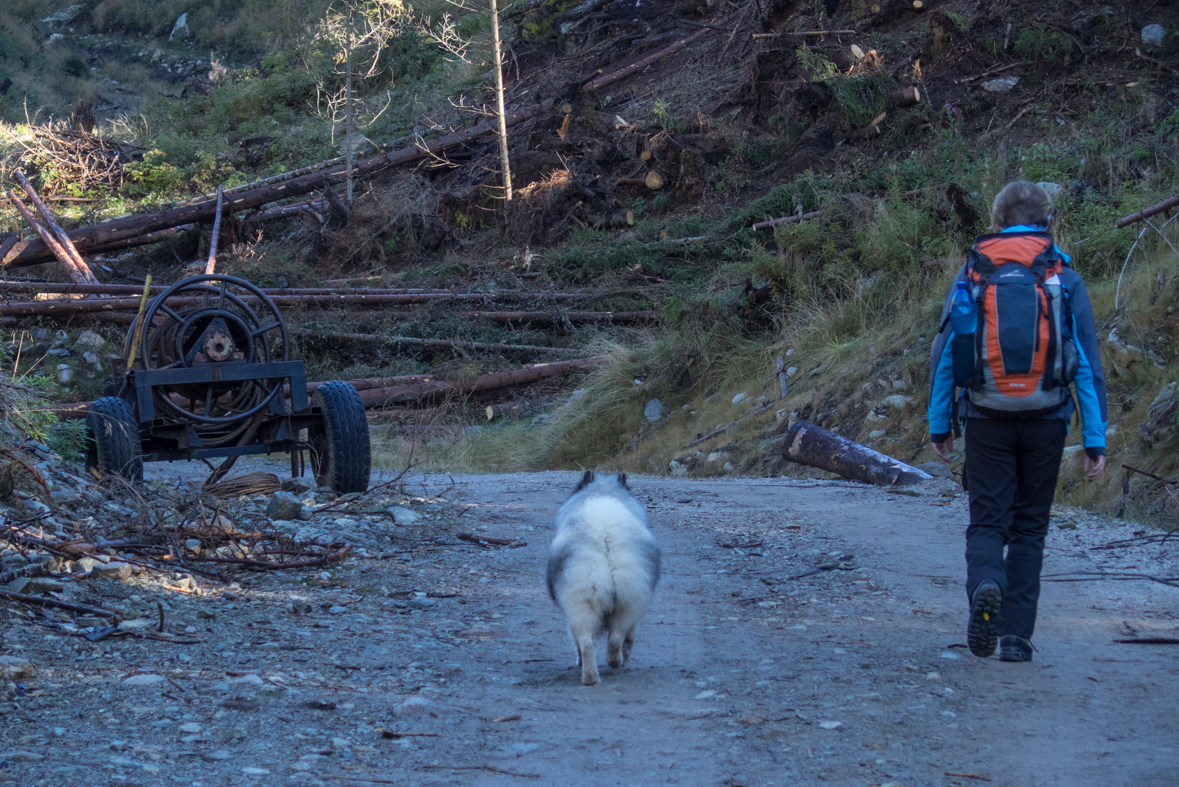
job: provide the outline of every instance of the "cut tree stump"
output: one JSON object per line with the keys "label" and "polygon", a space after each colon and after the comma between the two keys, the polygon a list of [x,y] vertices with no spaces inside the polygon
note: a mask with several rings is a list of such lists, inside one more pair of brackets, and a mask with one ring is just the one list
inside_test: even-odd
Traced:
{"label": "cut tree stump", "polygon": [[906,106],[920,103],[921,99],[921,93],[919,88],[915,86],[911,86],[890,92],[889,98],[894,106]]}
{"label": "cut tree stump", "polygon": [[874,138],[879,136],[881,132],[878,125],[871,125],[848,134],[847,139],[850,143]]}
{"label": "cut tree stump", "polygon": [[[651,170],[642,178],[622,178],[617,181],[616,186],[623,185],[627,185],[644,186],[651,190],[660,190],[664,184],[664,180],[661,174],[657,171]],[[644,151],[645,154],[650,151]]]}
{"label": "cut tree stump", "polygon": [[782,456],[791,461],[825,470],[849,479],[881,486],[909,485],[932,479],[931,475],[863,445],[806,421],[799,421],[790,428],[782,447]]}

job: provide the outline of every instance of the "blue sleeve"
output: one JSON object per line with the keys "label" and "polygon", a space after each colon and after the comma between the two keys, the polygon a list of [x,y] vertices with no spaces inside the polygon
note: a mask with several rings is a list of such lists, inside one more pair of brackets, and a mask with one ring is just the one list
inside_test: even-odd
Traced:
{"label": "blue sleeve", "polygon": [[[1095,369],[1083,347],[1087,342],[1077,341],[1078,370],[1074,379],[1074,385],[1081,415],[1083,444],[1085,448],[1104,448],[1106,444],[1106,435],[1107,423],[1105,419],[1105,408],[1099,396]],[[1077,336],[1077,321],[1074,316],[1074,336]]]}
{"label": "blue sleeve", "polygon": [[1084,448],[1099,449],[1103,454],[1106,443],[1107,413],[1107,396],[1094,317],[1084,284],[1075,273],[1070,272],[1071,286],[1067,289],[1073,316],[1073,331],[1078,353],[1078,370],[1073,382],[1082,420],[1082,436]]}
{"label": "blue sleeve", "polygon": [[951,431],[954,386],[952,353],[948,351],[954,336],[953,331],[949,329],[939,358],[936,359],[931,381],[930,403],[927,411],[930,435],[942,435]]}
{"label": "blue sleeve", "polygon": [[930,400],[927,412],[930,435],[935,436],[945,435],[951,431],[954,388],[951,343],[954,337],[949,318],[953,295],[956,291],[958,282],[965,279],[966,266],[964,265],[959,270],[944,299],[939,330],[931,346],[930,385]]}

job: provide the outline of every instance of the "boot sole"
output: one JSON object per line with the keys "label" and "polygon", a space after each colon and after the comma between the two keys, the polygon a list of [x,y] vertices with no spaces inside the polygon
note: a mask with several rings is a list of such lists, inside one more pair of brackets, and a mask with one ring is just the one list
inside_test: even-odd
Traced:
{"label": "boot sole", "polygon": [[968,645],[971,653],[978,657],[989,657],[995,652],[997,645],[997,628],[998,616],[1002,602],[1002,595],[998,587],[988,586],[977,591],[973,601],[968,629]]}

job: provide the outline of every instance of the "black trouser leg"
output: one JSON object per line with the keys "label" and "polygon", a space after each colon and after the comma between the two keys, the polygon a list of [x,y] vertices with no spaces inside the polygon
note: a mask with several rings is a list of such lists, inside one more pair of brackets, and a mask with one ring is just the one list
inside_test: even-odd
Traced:
{"label": "black trouser leg", "polygon": [[966,469],[969,485],[971,523],[967,531],[967,593],[969,598],[982,580],[994,579],[1004,594],[998,634],[1030,638],[1034,629],[1040,585],[1039,580],[1044,545],[1067,426],[1062,419],[972,419],[966,429]]}
{"label": "black trouser leg", "polygon": [[1006,561],[1008,579],[998,632],[1000,636],[1013,635],[1030,639],[1034,631],[1040,587],[1040,576],[1045,538],[1048,532],[1051,507],[1054,497],[1067,427],[1063,419],[1031,422],[1021,435],[1018,469],[1019,480],[1008,543]]}

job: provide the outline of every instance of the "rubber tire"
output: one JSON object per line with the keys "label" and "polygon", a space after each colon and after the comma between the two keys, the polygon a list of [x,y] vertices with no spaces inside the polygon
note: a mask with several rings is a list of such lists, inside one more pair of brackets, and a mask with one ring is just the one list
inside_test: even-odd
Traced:
{"label": "rubber tire", "polygon": [[137,419],[130,403],[118,397],[102,397],[90,405],[86,418],[86,430],[85,441],[87,470],[97,470],[101,476],[113,475],[135,484],[141,483],[143,479],[142,449]]}
{"label": "rubber tire", "polygon": [[316,483],[321,486],[327,486],[338,494],[367,491],[371,470],[371,454],[369,430],[364,406],[355,388],[344,381],[330,381],[321,385],[311,394],[311,406],[322,410],[323,426],[308,427],[308,441],[311,446],[311,461]]}

